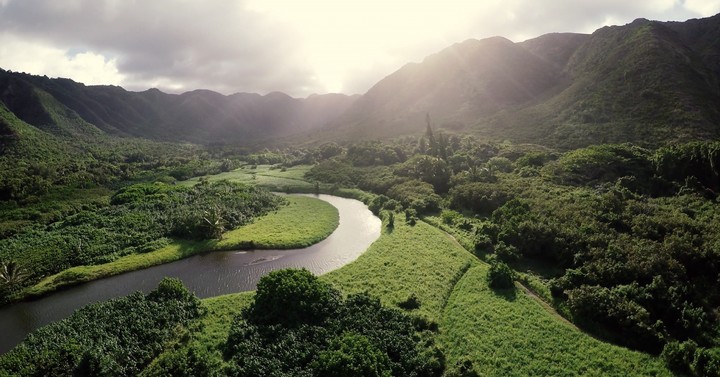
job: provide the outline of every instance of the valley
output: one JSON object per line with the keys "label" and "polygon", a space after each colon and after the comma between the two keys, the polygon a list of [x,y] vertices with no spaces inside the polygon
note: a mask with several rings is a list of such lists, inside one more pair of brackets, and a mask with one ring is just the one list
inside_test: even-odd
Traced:
{"label": "valley", "polygon": [[0,376],[32,375],[253,376],[395,375],[400,376],[717,376],[720,369],[720,106],[720,15],[681,22],[637,20],[623,26],[606,26],[590,34],[553,33],[516,43],[502,37],[464,40],[393,72],[362,95],[326,94],[295,98],[282,93],[222,95],[205,89],[170,95],[154,88],[140,92],[0,69],[0,321],[9,342],[0,351]]}

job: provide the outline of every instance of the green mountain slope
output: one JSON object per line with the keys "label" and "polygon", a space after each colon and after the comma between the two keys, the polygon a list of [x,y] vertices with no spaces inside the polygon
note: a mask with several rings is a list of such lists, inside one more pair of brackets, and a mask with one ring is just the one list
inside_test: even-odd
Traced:
{"label": "green mountain slope", "polygon": [[303,132],[322,126],[346,109],[358,97],[339,94],[315,95],[305,99],[298,99],[276,92],[264,95],[241,93],[228,96],[206,90],[197,90],[177,95],[164,93],[154,88],[143,92],[131,92],[117,86],[86,86],[68,79],[54,79],[0,70],[0,100],[21,119],[39,129],[52,123],[47,110],[36,94],[39,91],[46,93],[57,103],[73,112],[86,123],[91,124],[110,135],[139,137],[159,140],[203,143],[228,142],[247,144]]}
{"label": "green mountain slope", "polygon": [[430,113],[439,124],[452,128],[464,128],[479,119],[496,113],[505,108],[517,106],[536,100],[555,87],[560,81],[561,72],[559,68],[504,38],[496,37],[482,40],[469,40],[452,46],[427,58],[420,64],[409,64],[379,82],[357,101],[335,124],[345,128],[352,135],[371,136],[387,136],[413,132],[424,127],[426,114]]}
{"label": "green mountain slope", "polygon": [[715,138],[720,135],[720,62],[720,15],[709,18],[684,22],[659,22],[640,19],[623,26],[604,27],[589,35],[563,33],[550,34],[519,43],[499,38],[466,41],[435,54],[419,64],[408,65],[382,80],[352,106],[335,124],[343,130],[337,138],[348,135],[371,137],[421,133],[425,126],[424,117],[427,112],[440,127],[467,130],[495,139],[538,143],[564,148],[571,148],[606,142],[633,142],[645,145],[656,145],[668,142]]}
{"label": "green mountain slope", "polygon": [[637,20],[631,24],[619,27],[608,27],[598,30],[571,55],[565,69],[572,83],[566,89],[546,102],[513,112],[507,112],[480,125],[481,129],[489,135],[498,135],[498,130],[507,126],[519,140],[539,140],[545,144],[568,148],[600,143],[633,142],[646,145],[657,145],[665,142],[716,138],[720,129],[720,112],[716,104],[720,102],[720,88],[717,84],[718,73],[706,64],[702,53],[683,42],[682,36],[662,23],[643,20]]}
{"label": "green mountain slope", "polygon": [[661,22],[639,19],[627,25],[604,27],[591,34],[553,33],[519,43],[500,37],[458,43],[428,57],[421,62],[408,64],[381,80],[362,96],[314,95],[301,100],[278,92],[265,95],[242,93],[227,96],[207,90],[198,90],[180,94],[167,94],[155,89],[135,93],[115,86],[86,86],[68,79],[52,79],[0,70],[0,101],[20,119],[35,127],[57,133],[47,127],[58,124],[58,116],[86,122],[75,133],[95,132],[90,125],[110,135],[141,137],[157,140],[203,143],[238,143],[248,145],[282,142],[377,138],[422,133],[428,113],[437,127],[472,132],[490,139],[537,143],[567,149],[602,143],[632,142],[652,146],[673,142],[715,139],[720,133],[720,14],[712,17],[681,22]]}

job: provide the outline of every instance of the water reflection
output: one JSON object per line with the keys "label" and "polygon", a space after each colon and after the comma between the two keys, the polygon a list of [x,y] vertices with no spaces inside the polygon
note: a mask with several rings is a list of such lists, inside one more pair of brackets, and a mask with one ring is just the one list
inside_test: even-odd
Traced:
{"label": "water reflection", "polygon": [[43,325],[66,317],[82,306],[139,291],[147,292],[155,288],[163,277],[170,276],[180,278],[188,288],[201,298],[254,289],[260,277],[274,270],[292,267],[304,267],[316,274],[321,274],[340,267],[356,259],[380,235],[381,221],[371,213],[363,203],[355,200],[320,194],[319,198],[330,203],[338,209],[340,216],[339,226],[328,238],[310,247],[302,249],[214,252],[195,256],[178,261],[91,282],[59,292],[36,301],[19,303],[0,309],[0,353],[4,353],[16,345],[31,331]]}

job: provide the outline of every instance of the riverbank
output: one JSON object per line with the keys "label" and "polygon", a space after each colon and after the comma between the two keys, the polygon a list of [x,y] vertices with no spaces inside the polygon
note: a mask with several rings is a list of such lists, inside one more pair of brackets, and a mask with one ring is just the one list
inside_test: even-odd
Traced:
{"label": "riverbank", "polygon": [[[414,226],[405,223],[403,214],[397,214],[392,228],[383,227],[382,235],[356,261],[319,277],[348,294],[366,291],[388,305],[397,308],[414,296],[420,306],[407,311],[419,318],[426,328],[432,329],[446,355],[448,367],[462,360],[470,360],[477,371],[487,376],[553,375],[672,376],[659,358],[597,340],[569,325],[549,312],[520,290],[495,291],[489,288],[486,279],[488,265],[479,260],[445,232],[425,222],[419,222]],[[202,300],[208,312],[187,335],[188,340],[160,356],[156,361],[184,352],[189,348],[198,347],[208,350],[217,363],[223,363],[219,346],[226,341],[233,318],[250,303],[254,293],[244,292]]]}
{"label": "riverbank", "polygon": [[46,278],[19,293],[15,301],[19,301],[29,298],[43,296],[60,289],[91,281],[174,261],[205,252],[240,249],[291,249],[307,247],[328,237],[338,227],[339,217],[337,209],[323,200],[304,196],[287,196],[289,204],[243,227],[223,233],[223,240],[190,241],[186,240],[175,240],[168,245],[152,252],[128,255],[111,262],[99,265],[73,267]]}

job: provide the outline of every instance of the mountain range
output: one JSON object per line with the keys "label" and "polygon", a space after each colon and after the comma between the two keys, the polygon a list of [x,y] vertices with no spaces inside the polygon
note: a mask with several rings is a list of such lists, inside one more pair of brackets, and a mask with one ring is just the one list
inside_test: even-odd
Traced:
{"label": "mountain range", "polygon": [[681,22],[662,22],[639,19],[627,25],[604,27],[591,34],[554,33],[517,43],[501,37],[462,41],[426,58],[422,62],[407,64],[377,83],[364,95],[325,94],[299,99],[277,92],[265,95],[242,93],[227,96],[203,89],[180,94],[168,94],[155,89],[135,93],[116,86],[88,86],[69,80],[0,70],[0,122],[3,140],[14,140],[7,117],[15,117],[34,128],[56,134],[102,133],[124,137],[137,137],[174,142],[260,144],[278,139],[349,140],[419,134],[426,128],[426,114],[430,115],[435,127],[452,132],[465,132],[496,140],[543,144],[563,149],[599,143],[631,142],[646,145],[720,137],[720,15]]}

